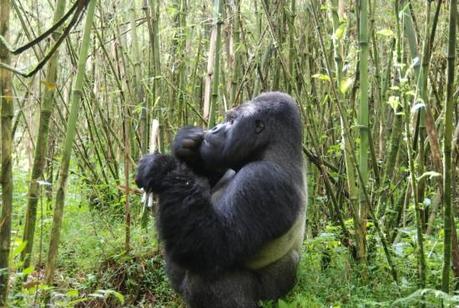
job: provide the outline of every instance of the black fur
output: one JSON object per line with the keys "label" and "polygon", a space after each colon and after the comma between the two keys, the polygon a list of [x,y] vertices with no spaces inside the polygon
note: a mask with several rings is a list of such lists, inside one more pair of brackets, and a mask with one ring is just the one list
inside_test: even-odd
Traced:
{"label": "black fur", "polygon": [[157,224],[160,236],[165,246],[167,269],[173,288],[182,294],[189,307],[254,307],[260,299],[275,299],[285,294],[294,284],[299,253],[293,250],[273,264],[258,270],[248,270],[243,263],[258,253],[263,245],[287,232],[303,210],[305,199],[303,171],[301,123],[297,106],[289,95],[277,92],[263,94],[227,113],[226,121],[207,132],[195,127],[185,127],[178,132],[173,147],[173,156],[157,154],[147,155],[139,163],[136,182],[147,191],[159,194],[159,206]]}

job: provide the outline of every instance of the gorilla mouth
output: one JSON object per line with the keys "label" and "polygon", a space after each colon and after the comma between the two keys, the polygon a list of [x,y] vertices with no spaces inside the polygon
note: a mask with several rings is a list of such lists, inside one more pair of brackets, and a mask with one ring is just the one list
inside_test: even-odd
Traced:
{"label": "gorilla mouth", "polygon": [[208,146],[218,146],[220,142],[219,143],[219,138],[218,136],[207,133],[204,136],[203,141],[203,145]]}

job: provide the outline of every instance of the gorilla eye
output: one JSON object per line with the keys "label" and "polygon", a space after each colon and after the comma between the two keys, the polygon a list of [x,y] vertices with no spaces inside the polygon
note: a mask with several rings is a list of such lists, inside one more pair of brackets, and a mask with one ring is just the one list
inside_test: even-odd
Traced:
{"label": "gorilla eye", "polygon": [[264,121],[258,120],[255,121],[256,130],[256,134],[259,134],[264,130],[265,126],[263,122]]}

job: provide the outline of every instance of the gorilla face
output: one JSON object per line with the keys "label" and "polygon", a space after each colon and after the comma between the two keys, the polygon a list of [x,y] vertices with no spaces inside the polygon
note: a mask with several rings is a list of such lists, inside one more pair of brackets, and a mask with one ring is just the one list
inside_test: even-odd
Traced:
{"label": "gorilla face", "polygon": [[224,122],[216,126],[205,133],[203,142],[200,149],[200,152],[203,159],[211,167],[229,168],[236,169],[250,161],[257,159],[257,153],[262,153],[264,148],[267,144],[268,139],[265,124],[261,116],[263,112],[257,111],[254,104],[248,103],[241,106],[228,112]]}
{"label": "gorilla face", "polygon": [[[202,158],[210,168],[229,168],[237,170],[249,162],[262,159],[265,154],[276,144],[289,143],[286,139],[293,140],[296,144],[301,144],[301,138],[298,134],[300,123],[297,106],[290,98],[281,94],[274,96],[271,94],[268,99],[262,95],[255,100],[244,104],[236,108],[229,111],[226,115],[225,121],[206,132],[200,148],[200,153]],[[279,137],[279,131],[288,133]],[[278,129],[282,126],[282,130]]]}

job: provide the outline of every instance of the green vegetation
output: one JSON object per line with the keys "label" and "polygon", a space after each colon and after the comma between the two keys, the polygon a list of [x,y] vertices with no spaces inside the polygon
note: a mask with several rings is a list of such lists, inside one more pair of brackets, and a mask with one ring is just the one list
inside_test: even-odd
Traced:
{"label": "green vegetation", "polygon": [[279,303],[262,303],[266,307],[368,307],[459,306],[459,244],[457,236],[459,205],[459,98],[457,29],[459,25],[457,1],[369,0],[257,0],[251,1],[235,0],[101,1],[97,0],[15,1],[0,0],[0,110],[1,114],[0,235],[0,306],[23,307],[53,305],[60,307],[92,307],[137,306],[180,307],[184,305],[167,283],[161,250],[154,227],[154,208],[146,207],[134,183],[135,165],[140,156],[152,150],[168,152],[176,130],[185,125],[211,126],[222,119],[225,112],[265,90],[287,91],[298,101],[304,125],[304,151],[308,164],[308,205],[306,238],[296,287]]}

